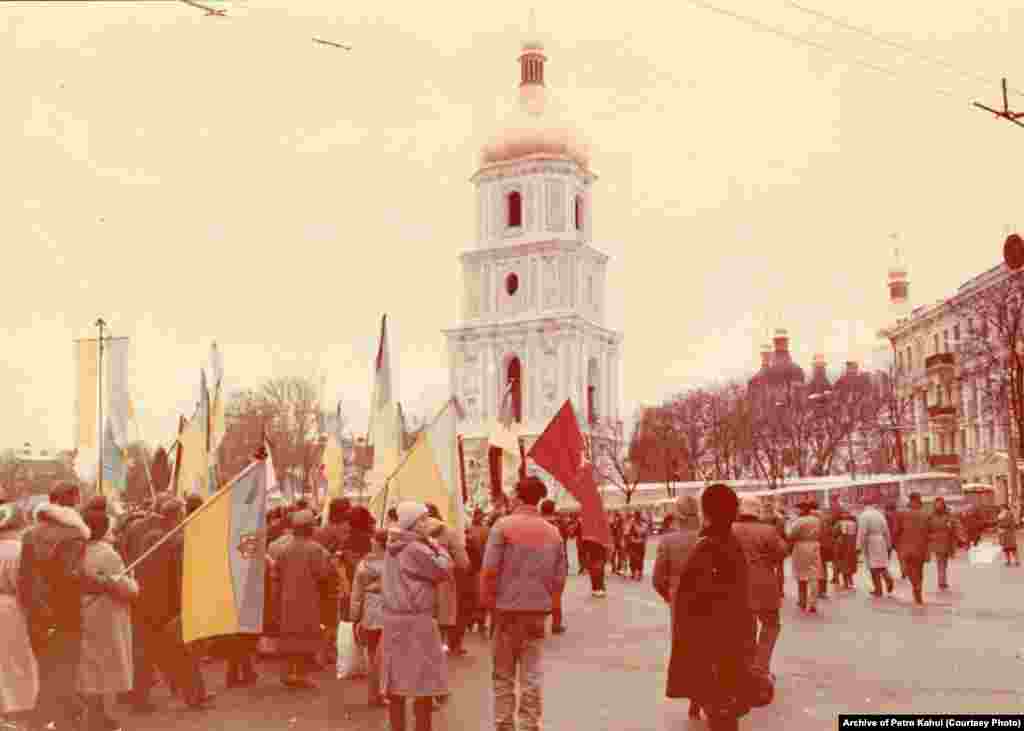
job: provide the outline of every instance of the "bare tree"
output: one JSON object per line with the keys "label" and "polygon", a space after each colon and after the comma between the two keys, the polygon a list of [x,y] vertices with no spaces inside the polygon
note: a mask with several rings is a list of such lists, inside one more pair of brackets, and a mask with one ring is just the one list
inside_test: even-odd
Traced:
{"label": "bare tree", "polygon": [[597,438],[593,435],[586,435],[584,442],[587,459],[592,465],[599,483],[603,481],[614,486],[623,493],[626,505],[630,504],[633,496],[641,483],[645,467],[649,467],[656,451],[653,441],[643,436],[641,418],[637,415],[630,440],[623,439],[621,430],[608,429]]}
{"label": "bare tree", "polygon": [[30,486],[28,482],[28,472],[25,462],[20,458],[17,450],[9,449],[0,454],[0,497],[13,501],[26,495]]}

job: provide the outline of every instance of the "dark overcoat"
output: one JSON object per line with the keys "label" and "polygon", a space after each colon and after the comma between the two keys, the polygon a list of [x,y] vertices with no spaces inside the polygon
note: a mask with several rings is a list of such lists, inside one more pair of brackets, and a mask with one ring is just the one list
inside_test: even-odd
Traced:
{"label": "dark overcoat", "polygon": [[915,559],[927,561],[929,557],[929,517],[921,508],[912,508],[900,513],[896,522],[897,528],[897,535],[895,540],[898,554],[904,559]]}
{"label": "dark overcoat", "polygon": [[296,537],[285,548],[276,564],[275,570],[279,578],[278,590],[280,594],[280,651],[284,654],[313,654],[320,650],[324,643],[321,627],[321,596],[330,590],[330,584],[337,576],[327,551],[318,543],[308,538]]}
{"label": "dark overcoat", "polygon": [[746,518],[742,516],[733,525],[733,533],[743,549],[747,560],[750,591],[750,609],[755,612],[777,610],[781,607],[781,599],[778,589],[777,567],[785,559],[787,552],[787,545],[778,534],[774,526],[761,522],[755,518]]}
{"label": "dark overcoat", "polygon": [[743,549],[731,531],[724,535],[711,535],[705,530],[684,565],[681,573],[672,614],[673,620],[672,645],[666,692],[668,698],[689,698],[708,710],[729,706],[736,717],[750,710],[742,689],[755,640],[753,615],[749,606],[748,566]]}

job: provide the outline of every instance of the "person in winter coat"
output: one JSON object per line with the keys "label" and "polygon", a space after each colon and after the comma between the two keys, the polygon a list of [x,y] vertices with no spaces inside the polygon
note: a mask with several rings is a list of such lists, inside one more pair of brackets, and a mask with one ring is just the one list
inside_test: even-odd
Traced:
{"label": "person in winter coat", "polygon": [[631,575],[634,580],[641,581],[643,577],[643,570],[646,552],[646,547],[649,534],[649,530],[644,520],[639,514],[635,514],[631,519],[625,531],[624,537]]}
{"label": "person in winter coat", "polygon": [[[488,538],[489,530],[484,521],[485,516],[482,510],[478,509],[474,513],[471,526],[467,530],[467,554],[470,559],[471,566],[465,589],[465,596],[468,596],[473,608],[468,623],[468,629],[472,630],[474,626],[482,633],[486,633],[486,611],[480,607],[478,585],[483,556]],[[460,608],[469,606],[468,602],[461,601],[464,596],[460,596]]]}
{"label": "person in winter coat", "polygon": [[757,498],[744,498],[740,501],[738,518],[732,525],[732,533],[743,549],[748,565],[748,577],[750,589],[750,608],[759,627],[756,650],[751,665],[756,671],[769,676],[771,658],[781,630],[780,613],[781,601],[777,591],[776,567],[786,556],[787,546],[773,526],[760,521],[761,505]]}
{"label": "person in winter coat", "polygon": [[458,630],[458,605],[459,583],[465,580],[465,573],[469,568],[469,558],[466,550],[464,537],[441,521],[438,508],[428,503],[426,505],[430,519],[425,528],[452,561],[452,570],[446,580],[438,586],[437,596],[438,600],[437,617],[445,644],[450,654],[461,656],[466,654],[463,646],[464,632]]}
{"label": "person in winter coat", "polygon": [[382,589],[383,611],[383,631],[380,648],[382,686],[389,702],[389,714],[392,731],[406,731],[406,699],[412,697],[417,731],[430,731],[432,724],[433,698],[449,693],[447,658],[443,651],[440,631],[434,618],[438,585],[447,580],[453,564],[438,544],[424,534],[423,528],[429,517],[425,505],[404,501],[397,506],[398,528],[390,534],[386,553]]}
{"label": "person in winter coat", "polygon": [[[899,512],[896,504],[890,504],[886,506],[884,514],[891,539],[890,555],[895,548],[897,531],[897,526],[899,518]],[[907,578],[907,574],[902,557],[897,550],[897,557],[900,568],[900,576],[902,580]]]}
{"label": "person in winter coat", "polygon": [[866,568],[870,571],[873,588],[872,596],[882,597],[882,583],[884,579],[887,593],[892,593],[894,586],[894,582],[888,570],[889,558],[893,543],[886,518],[873,504],[867,504],[859,517],[856,541],[857,548],[863,554]]}
{"label": "person in winter coat", "polygon": [[674,606],[676,593],[682,570],[699,537],[700,525],[698,500],[694,496],[684,495],[677,499],[675,507],[678,518],[677,530],[662,537],[658,544],[652,582],[655,590],[668,604],[670,609]]}
{"label": "person in winter coat", "polygon": [[367,647],[369,662],[368,683],[369,705],[374,706],[386,705],[381,690],[380,662],[378,650],[383,629],[383,600],[382,595],[384,568],[388,535],[384,529],[374,534],[373,549],[358,565],[353,582],[351,605],[349,615],[352,622],[357,626],[361,644]]}
{"label": "person in winter coat", "polygon": [[667,698],[687,698],[707,715],[711,731],[733,731],[739,727],[739,719],[749,713],[750,705],[746,690],[750,655],[754,646],[754,621],[750,610],[748,564],[743,547],[733,533],[732,526],[738,511],[738,497],[727,485],[717,483],[708,487],[701,495],[701,506],[705,521],[698,541],[683,567],[674,601],[672,643],[666,690]]}
{"label": "person in winter coat", "polygon": [[323,638],[321,627],[321,597],[330,591],[330,583],[337,580],[337,573],[326,550],[313,539],[315,517],[311,511],[303,510],[292,515],[293,538],[273,564],[273,570],[278,578],[278,589],[280,593],[280,632],[279,651],[287,660],[282,665],[282,683],[289,687],[316,689],[318,685],[306,676],[316,655],[323,647]]}
{"label": "person in winter coat", "polygon": [[[555,503],[551,500],[544,500],[540,506],[540,513],[546,522],[557,530],[562,541],[562,550],[564,559],[568,564],[568,556],[566,544],[566,532],[563,532],[563,524],[558,521],[555,516]],[[562,594],[560,593],[553,599],[552,618],[552,634],[563,634],[566,629],[562,612]]]}
{"label": "person in winter coat", "polygon": [[537,477],[526,477],[517,484],[516,494],[519,505],[512,514],[494,525],[485,552],[480,586],[481,602],[494,610],[496,627],[493,656],[494,725],[496,731],[540,731],[543,706],[543,643],[546,621],[564,587],[567,575],[567,565],[559,531],[541,518],[537,506],[548,490]]}
{"label": "person in winter coat", "polygon": [[938,586],[940,590],[948,590],[948,562],[955,555],[956,549],[961,537],[962,529],[957,518],[949,512],[944,499],[937,496],[934,502],[934,510],[928,519],[928,530],[929,552],[936,559],[938,579]]}
{"label": "person in winter coat", "polygon": [[821,521],[811,513],[815,506],[813,502],[804,502],[799,507],[801,516],[788,528],[788,539],[793,546],[792,553],[793,571],[798,583],[798,606],[809,613],[817,613],[816,604],[818,584],[821,564],[820,547]]}
{"label": "person in winter coat", "polygon": [[999,531],[999,535],[1000,543],[1003,549],[1007,566],[1015,565],[1020,566],[1017,550],[1017,526],[1012,513],[1007,506],[1003,505],[997,518],[997,527]]}
{"label": "person in winter coat", "polygon": [[829,566],[832,565],[832,584],[838,584],[838,572],[835,568],[834,560],[833,527],[837,512],[837,508],[834,499],[828,510],[822,511],[819,517],[821,524],[820,544],[821,550],[821,574],[818,581],[818,590],[819,598],[824,599],[828,597],[829,575]]}
{"label": "person in winter coat", "polygon": [[123,560],[105,539],[109,533],[110,523],[107,513],[99,510],[87,510],[83,519],[90,530],[90,537],[83,562],[83,572],[96,579],[109,578],[110,591],[98,595],[86,594],[82,596],[83,629],[81,654],[77,680],[78,691],[87,699],[87,727],[95,731],[105,731],[120,727],[108,714],[105,697],[130,691],[133,684],[131,602],[138,596],[139,588],[135,580],[127,576],[118,576],[125,567]]}
{"label": "person in winter coat", "polygon": [[72,727],[78,724],[82,711],[77,690],[77,673],[80,663],[83,625],[81,599],[84,593],[101,594],[112,590],[107,581],[89,576],[83,569],[83,562],[90,531],[75,508],[81,502],[77,486],[65,482],[51,492],[50,501],[36,509],[37,525],[23,534],[20,558],[18,596],[26,615],[31,643],[38,664],[40,684],[34,723],[41,727],[53,722],[59,727]]}
{"label": "person in winter coat", "polygon": [[897,532],[895,539],[897,549],[913,588],[914,602],[919,605],[923,604],[923,567],[929,557],[929,517],[924,513],[920,494],[915,492],[910,494],[908,510],[900,513],[897,523]]}
{"label": "person in winter coat", "polygon": [[37,662],[30,642],[25,612],[18,599],[18,591],[21,545],[21,536],[26,526],[25,514],[13,503],[0,505],[0,647],[4,648],[0,655],[0,726],[5,722],[19,723],[21,719],[27,719],[36,704],[40,681]]}
{"label": "person in winter coat", "polygon": [[843,589],[854,590],[853,578],[856,572],[858,563],[858,549],[857,540],[858,526],[857,521],[850,512],[840,506],[836,515],[833,525],[834,570],[841,577]]}

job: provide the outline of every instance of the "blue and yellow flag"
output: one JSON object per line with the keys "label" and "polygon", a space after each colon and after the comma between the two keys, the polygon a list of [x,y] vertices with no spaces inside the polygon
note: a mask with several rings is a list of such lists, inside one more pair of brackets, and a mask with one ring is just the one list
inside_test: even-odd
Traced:
{"label": "blue and yellow flag", "polygon": [[182,598],[182,629],[185,642],[222,635],[263,633],[263,621],[266,533],[265,515],[268,483],[266,462],[259,461],[251,464],[205,502],[184,524],[184,552]]}

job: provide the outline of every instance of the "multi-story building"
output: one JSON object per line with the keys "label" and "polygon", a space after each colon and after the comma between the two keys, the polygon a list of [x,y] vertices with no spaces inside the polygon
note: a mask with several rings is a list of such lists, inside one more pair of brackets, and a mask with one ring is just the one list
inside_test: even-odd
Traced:
{"label": "multi-story building", "polygon": [[984,323],[975,323],[971,302],[1005,281],[1010,273],[1005,264],[1000,264],[967,281],[948,297],[932,304],[910,308],[907,270],[901,264],[890,270],[889,285],[894,321],[878,333],[891,347],[894,398],[903,403],[904,424],[896,425],[903,435],[904,460],[909,472],[944,471],[959,474],[965,482],[988,482],[997,488],[997,500],[1001,503],[1013,498],[1007,494],[1009,460],[1007,434],[1008,416],[1003,404],[995,403],[984,383],[985,375],[972,368],[977,362],[975,347],[975,327],[984,327]]}

